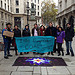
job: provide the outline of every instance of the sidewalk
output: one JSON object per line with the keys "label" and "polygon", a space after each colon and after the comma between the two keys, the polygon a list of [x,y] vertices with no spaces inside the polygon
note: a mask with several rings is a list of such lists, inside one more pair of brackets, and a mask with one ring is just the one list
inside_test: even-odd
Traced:
{"label": "sidewalk", "polygon": [[[13,56],[14,57],[11,57],[8,59],[7,60],[3,58],[3,52],[4,51],[0,52],[0,75],[75,75],[75,55],[74,57],[68,56],[59,56],[63,58],[68,66],[66,66],[62,67],[64,66],[57,67],[59,66],[47,67],[38,67],[40,66],[36,67],[25,66],[21,66],[15,67],[17,66],[14,67],[12,66],[15,61],[17,58],[18,57],[40,57],[40,55],[33,55],[33,53],[27,54],[29,55],[24,55],[20,56],[19,54],[19,56],[15,56],[15,55],[14,51],[11,51],[11,52]],[[48,55],[49,58],[50,57],[58,57],[56,53],[54,56]],[[75,48],[74,45],[75,47],[75,42],[74,40],[73,42],[73,49],[75,49]],[[63,45],[63,46],[66,51],[65,46],[65,45]],[[43,55],[46,56],[47,56],[47,55]],[[75,38],[73,39],[75,40]],[[75,50],[74,51],[75,53]],[[66,55],[66,52],[65,53]]]}

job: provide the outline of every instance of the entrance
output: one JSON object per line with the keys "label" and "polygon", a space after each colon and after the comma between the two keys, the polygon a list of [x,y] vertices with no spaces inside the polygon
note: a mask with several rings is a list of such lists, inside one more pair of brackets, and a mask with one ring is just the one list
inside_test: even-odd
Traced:
{"label": "entrance", "polygon": [[63,21],[63,29],[65,29],[66,25],[66,18],[64,18]]}

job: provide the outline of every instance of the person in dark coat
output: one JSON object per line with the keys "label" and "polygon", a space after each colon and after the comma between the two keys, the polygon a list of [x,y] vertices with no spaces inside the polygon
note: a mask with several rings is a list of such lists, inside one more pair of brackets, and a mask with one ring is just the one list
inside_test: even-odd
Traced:
{"label": "person in dark coat", "polygon": [[[22,36],[24,37],[31,36],[30,32],[29,25],[26,25],[23,31]],[[30,52],[25,52],[23,53],[28,54]]]}
{"label": "person in dark coat", "polygon": [[7,27],[2,30],[2,35],[4,43],[4,58],[7,59],[8,59],[9,55],[11,58],[12,56],[10,53],[10,47],[11,41],[11,37],[6,37],[8,36],[3,35],[4,31],[7,31],[12,32],[11,28],[11,24],[9,23],[7,23],[6,26]]}
{"label": "person in dark coat", "polygon": [[[14,36],[12,44],[15,48],[15,55],[19,55],[17,53],[17,48],[15,40],[15,37],[21,37],[21,31],[19,30],[17,25],[15,25],[13,30],[14,34]],[[19,54],[22,55],[22,53]]]}
{"label": "person in dark coat", "polygon": [[[50,21],[49,26],[46,30],[45,32],[45,36],[51,36],[55,37],[56,40],[57,34],[55,26],[54,28],[52,22],[51,23]],[[52,51],[51,54],[52,55],[54,55]],[[51,52],[48,52],[48,56],[50,53]]]}
{"label": "person in dark coat", "polygon": [[[37,25],[38,24],[34,24],[34,28],[32,30],[32,36],[39,36],[40,35],[40,31]],[[33,52],[33,54],[38,54],[40,53]]]}
{"label": "person in dark coat", "polygon": [[[72,43],[74,35],[74,30],[69,23],[67,23],[67,27],[65,31],[65,39],[66,43],[67,53],[66,55],[70,55],[70,53],[71,51],[71,56],[74,56],[74,53],[72,47]],[[70,48],[70,52],[69,51]]]}
{"label": "person in dark coat", "polygon": [[30,36],[32,36],[30,34],[30,30],[28,25],[26,25],[24,30],[23,31],[22,35],[23,37]]}

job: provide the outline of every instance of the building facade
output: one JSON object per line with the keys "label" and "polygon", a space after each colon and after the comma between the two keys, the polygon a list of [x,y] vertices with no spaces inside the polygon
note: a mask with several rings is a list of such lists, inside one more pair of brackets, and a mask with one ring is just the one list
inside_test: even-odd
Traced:
{"label": "building facade", "polygon": [[72,27],[75,27],[75,0],[58,0],[58,10],[57,21],[59,25],[60,25],[65,29],[66,28],[66,24],[69,23],[70,23]]}
{"label": "building facade", "polygon": [[[12,27],[14,27],[14,25],[18,25],[21,30],[23,30],[25,26],[27,23],[28,22],[28,25],[29,23],[31,30],[33,27],[35,22],[36,23],[39,25],[41,24],[41,0],[0,0],[0,31],[5,27],[6,23],[10,22],[11,24],[12,22]],[[36,12],[35,16],[36,18],[37,19],[33,20],[28,19],[28,21],[27,21],[27,17],[30,18],[31,14],[31,6],[32,8],[31,4],[34,3],[34,7]],[[27,8],[28,7],[30,8]]]}
{"label": "building facade", "polygon": [[10,22],[11,23],[12,23],[12,19],[11,6],[11,0],[0,0],[0,34],[2,30],[6,25],[6,23]]}

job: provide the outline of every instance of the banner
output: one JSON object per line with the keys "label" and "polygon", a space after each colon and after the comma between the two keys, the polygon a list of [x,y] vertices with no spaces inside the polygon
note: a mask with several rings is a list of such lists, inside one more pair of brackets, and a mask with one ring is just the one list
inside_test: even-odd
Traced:
{"label": "banner", "polygon": [[54,44],[55,38],[51,36],[34,36],[30,37],[16,37],[15,40],[16,38],[16,43],[18,51],[19,52],[33,52],[44,53],[48,52],[53,51]]}

